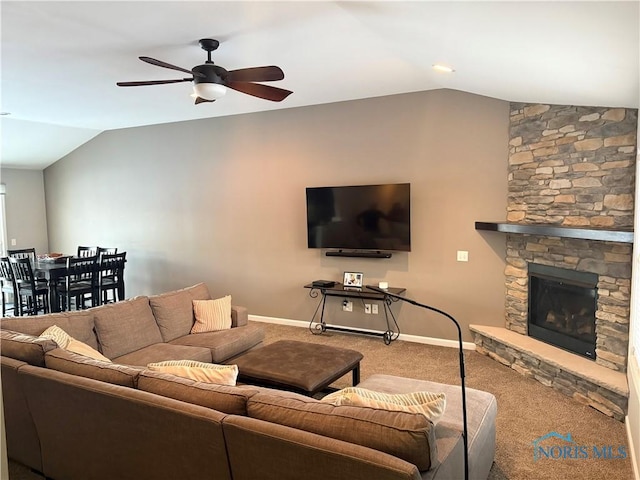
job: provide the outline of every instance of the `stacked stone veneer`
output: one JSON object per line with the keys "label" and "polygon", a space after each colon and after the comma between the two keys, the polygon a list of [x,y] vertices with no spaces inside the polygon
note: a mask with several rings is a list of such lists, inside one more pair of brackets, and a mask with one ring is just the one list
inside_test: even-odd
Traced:
{"label": "stacked stone veneer", "polygon": [[[633,228],[637,110],[547,105],[512,104],[510,119],[510,142],[507,221],[518,223],[556,225],[602,229],[629,230]],[[596,320],[596,362],[617,371],[626,371],[630,311],[631,245],[609,242],[510,234],[507,238],[506,297],[506,324],[509,329],[527,335],[528,263],[537,263],[599,274]]]}
{"label": "stacked stone veneer", "polygon": [[[633,230],[633,225],[638,111],[634,109],[586,107],[511,103],[510,123],[507,220],[512,223],[549,225],[609,230]],[[599,274],[596,320],[596,363],[620,372],[626,372],[630,309],[630,288],[632,249],[631,244],[531,235],[508,234],[505,275],[506,289],[506,328],[527,336],[528,284],[528,263],[537,263],[569,269]],[[566,372],[560,368],[476,334],[476,342],[481,352],[486,353],[526,375],[530,375],[576,398],[581,398],[607,414],[620,419],[626,409],[626,399]]]}

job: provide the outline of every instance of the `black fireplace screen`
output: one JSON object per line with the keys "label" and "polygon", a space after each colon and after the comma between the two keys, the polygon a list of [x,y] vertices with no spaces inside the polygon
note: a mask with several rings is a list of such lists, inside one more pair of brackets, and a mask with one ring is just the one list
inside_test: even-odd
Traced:
{"label": "black fireplace screen", "polygon": [[597,307],[597,290],[598,274],[581,272],[537,264],[529,264],[529,310],[528,327],[529,335],[538,339],[595,360],[596,332],[595,334],[595,314]]}

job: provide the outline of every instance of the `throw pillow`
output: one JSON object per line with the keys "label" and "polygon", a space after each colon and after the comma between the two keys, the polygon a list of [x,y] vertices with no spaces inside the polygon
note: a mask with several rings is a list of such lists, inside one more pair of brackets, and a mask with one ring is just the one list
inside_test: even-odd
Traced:
{"label": "throw pillow", "polygon": [[168,361],[148,364],[147,368],[153,371],[172,374],[178,376],[198,381],[223,385],[235,386],[238,374],[238,369],[237,365],[222,365],[200,362],[189,360],[180,360],[176,361]]}
{"label": "throw pillow", "polygon": [[191,333],[200,333],[230,329],[231,327],[231,295],[226,296],[215,300],[193,300],[193,307],[195,318],[195,323],[191,329]]}
{"label": "throw pillow", "polygon": [[40,336],[40,338],[52,340],[62,349],[98,360],[105,361],[111,363],[111,360],[105,357],[99,352],[90,346],[72,337],[61,328],[56,325],[47,328]]}
{"label": "throw pillow", "polygon": [[92,358],[92,359],[112,363],[112,361],[90,346],[71,337],[69,342],[65,350],[82,355]]}
{"label": "throw pillow", "polygon": [[378,392],[356,387],[349,387],[327,395],[321,401],[338,406],[340,405],[368,407],[396,411],[402,411],[422,414],[434,424],[440,419],[444,412],[446,405],[446,397],[444,393],[421,392],[415,392],[403,394],[390,394]]}
{"label": "throw pillow", "polygon": [[71,338],[72,337],[68,334],[61,328],[56,325],[52,325],[43,331],[40,335],[41,338],[49,339],[55,341],[58,346],[63,349],[67,349],[66,348]]}

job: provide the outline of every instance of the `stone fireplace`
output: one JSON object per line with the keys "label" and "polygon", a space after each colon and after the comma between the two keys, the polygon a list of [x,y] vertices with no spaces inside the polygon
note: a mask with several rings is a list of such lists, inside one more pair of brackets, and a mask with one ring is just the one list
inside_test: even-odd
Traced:
{"label": "stone fireplace", "polygon": [[[637,110],[633,109],[520,104],[512,103],[510,121],[507,222],[498,225],[505,228],[476,228],[506,232],[505,305],[505,333],[485,330],[473,325],[478,350],[515,369],[621,420],[626,412],[626,367],[629,331],[632,242],[634,199]],[[563,336],[568,328],[576,328],[579,332],[566,342],[585,353],[575,363],[583,366],[574,369],[571,353],[566,363],[573,364],[570,372],[560,363],[536,353],[537,343],[526,340],[531,335],[547,343],[554,333]],[[543,318],[529,319],[531,294],[544,304],[533,308],[533,314]],[[539,347],[554,356],[554,347]],[[564,299],[549,297],[553,290]],[[616,386],[605,379],[616,377]],[[555,276],[560,273],[568,278],[558,280]],[[602,370],[593,377],[594,366]],[[515,344],[526,344],[525,352]],[[557,349],[573,350],[565,344]]]}

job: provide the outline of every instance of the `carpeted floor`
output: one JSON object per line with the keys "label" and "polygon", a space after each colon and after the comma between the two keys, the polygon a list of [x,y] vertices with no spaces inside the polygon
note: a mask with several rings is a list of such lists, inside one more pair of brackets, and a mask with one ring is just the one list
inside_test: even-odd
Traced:
{"label": "carpeted floor", "polygon": [[[498,405],[496,453],[489,480],[535,480],[539,479],[560,480],[574,479],[589,480],[633,480],[631,459],[593,459],[592,447],[612,446],[614,454],[620,445],[629,453],[625,425],[538,382],[527,378],[489,358],[472,351],[465,351],[466,387],[489,391],[496,396]],[[458,350],[454,349],[397,341],[386,347],[381,338],[327,331],[322,336],[312,335],[307,329],[270,324],[264,324],[267,331],[266,342],[287,339],[324,343],[330,345],[358,350],[365,356],[361,364],[361,379],[377,373],[402,376],[459,385]],[[588,447],[589,458],[557,459],[534,459],[533,441],[549,432],[556,432],[564,436],[569,432],[577,445]],[[332,386],[340,388],[350,386],[351,375],[346,375]],[[542,444],[548,447],[566,444],[550,439]]]}
{"label": "carpeted floor", "polygon": [[[498,405],[496,453],[489,480],[535,480],[539,479],[560,480],[572,479],[591,480],[633,480],[632,467],[629,458],[593,458],[592,450],[594,446],[600,451],[605,447],[612,447],[611,453],[617,453],[620,446],[628,455],[629,451],[624,423],[612,419],[506,367],[489,358],[468,350],[465,354],[467,387],[488,391],[496,396]],[[321,343],[358,350],[365,356],[361,364],[362,380],[375,373],[381,373],[429,380],[442,383],[459,384],[458,352],[454,349],[397,341],[387,347],[379,337],[331,332],[325,332],[322,336],[312,335],[307,329],[273,324],[263,324],[266,330],[266,344],[281,339],[289,339]],[[564,436],[570,433],[577,446],[585,448],[589,458],[543,459],[534,460],[533,441],[551,432],[556,432]],[[11,462],[9,480],[40,480],[43,478]],[[351,375],[347,374],[332,386],[339,388],[350,386]],[[566,445],[552,438],[543,443],[548,447]]]}

